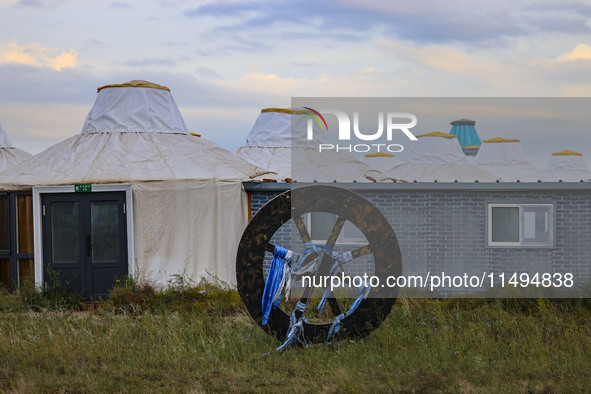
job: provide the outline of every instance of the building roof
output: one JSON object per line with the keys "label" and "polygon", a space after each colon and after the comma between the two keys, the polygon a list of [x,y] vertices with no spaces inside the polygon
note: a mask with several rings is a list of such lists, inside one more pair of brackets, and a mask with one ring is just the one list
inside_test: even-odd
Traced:
{"label": "building roof", "polygon": [[122,84],[100,88],[95,102],[86,119],[81,132],[47,149],[29,160],[6,171],[0,181],[0,190],[16,190],[27,189],[33,186],[84,183],[110,183],[184,179],[199,180],[247,180],[258,173],[258,169],[235,154],[208,140],[189,134],[171,93],[167,89]]}
{"label": "building roof", "polygon": [[557,181],[557,179],[543,171],[534,168],[530,163],[518,139],[510,139],[498,137],[484,141],[476,157],[476,162],[478,166],[486,170],[500,178],[504,182],[513,182],[518,181],[522,182],[553,181]]}
{"label": "building roof", "polygon": [[372,168],[385,174],[389,174],[396,165],[400,164],[398,160],[396,159],[394,154],[390,153],[382,152],[378,152],[374,153],[369,153],[364,155],[363,161]]}
{"label": "building roof", "polygon": [[415,181],[420,182],[457,182],[494,182],[499,178],[474,165],[469,165],[455,135],[436,132],[417,136],[418,140],[412,143],[410,150],[403,164],[398,165],[388,174],[394,178],[411,182]]}
{"label": "building roof", "polygon": [[[324,143],[326,139],[327,128],[323,120],[307,109],[277,108],[267,108],[262,110],[247,136],[245,145],[237,150],[237,154],[249,162],[263,169],[277,173],[274,175],[266,175],[264,177],[282,181],[288,178],[300,182],[330,182],[369,181],[391,179],[357,159],[347,152],[332,150],[319,151],[319,144]],[[310,126],[312,131],[312,138],[308,140],[308,130]]]}
{"label": "building roof", "polygon": [[545,172],[556,178],[565,182],[591,181],[591,172],[587,163],[584,159],[582,153],[577,152],[570,150],[565,150],[558,152],[554,152],[549,158],[544,169]]}
{"label": "building roof", "polygon": [[6,170],[20,163],[30,159],[32,155],[24,151],[13,146],[7,134],[0,123],[0,171]]}

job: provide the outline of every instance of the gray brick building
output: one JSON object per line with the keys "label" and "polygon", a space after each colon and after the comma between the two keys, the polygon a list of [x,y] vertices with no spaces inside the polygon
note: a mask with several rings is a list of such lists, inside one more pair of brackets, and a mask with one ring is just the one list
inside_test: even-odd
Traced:
{"label": "gray brick building", "polygon": [[[511,273],[525,273],[533,277],[535,273],[560,274],[572,273],[575,287],[588,284],[591,277],[591,183],[563,183],[370,183],[332,184],[336,186],[347,188],[361,195],[378,208],[388,220],[397,237],[402,255],[403,275],[422,275],[441,272],[451,275],[495,275],[506,274],[505,280],[509,280]],[[281,183],[248,183],[243,184],[250,197],[250,207],[252,216],[271,198],[288,189],[292,185]],[[274,237],[274,244],[287,244],[294,239],[294,229],[282,228]],[[359,262],[349,268],[349,274],[359,274],[368,268]],[[442,288],[440,294],[444,296],[452,294],[448,288]],[[470,289],[468,293],[477,294],[481,289]]]}

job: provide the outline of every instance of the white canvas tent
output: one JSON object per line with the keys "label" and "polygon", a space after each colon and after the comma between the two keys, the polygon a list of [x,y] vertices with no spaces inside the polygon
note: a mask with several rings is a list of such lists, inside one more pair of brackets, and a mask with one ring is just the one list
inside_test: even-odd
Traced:
{"label": "white canvas tent", "polygon": [[393,169],[396,165],[400,164],[399,162],[392,153],[380,152],[370,153],[364,155],[364,162],[368,165],[375,170],[379,171],[384,174],[389,174]]}
{"label": "white canvas tent", "polygon": [[238,241],[247,222],[247,199],[241,182],[257,175],[257,168],[212,142],[189,133],[168,88],[143,81],[133,81],[129,83],[102,87],[80,133],[53,146],[29,160],[5,172],[0,185],[0,189],[10,191],[33,189],[35,224],[35,281],[40,282],[42,278],[43,250],[41,228],[42,222],[40,205],[43,195],[54,191],[74,191],[75,184],[92,184],[92,190],[125,190],[128,204],[128,239],[129,273],[158,286],[165,286],[176,274],[193,281],[213,275],[230,284],[235,284],[235,257]]}
{"label": "white canvas tent", "polygon": [[558,152],[552,153],[546,164],[544,171],[556,178],[565,182],[572,182],[587,181],[591,180],[591,172],[581,153],[570,150],[566,150]]}
{"label": "white canvas tent", "polygon": [[[387,177],[346,152],[337,152],[333,150],[324,150],[320,153],[318,144],[324,141],[322,130],[313,122],[313,139],[308,140],[307,135],[308,122],[312,120],[307,110],[286,109],[278,108],[268,108],[262,110],[247,137],[245,145],[237,150],[237,154],[249,162],[263,169],[277,173],[274,179],[282,181],[288,178],[300,182],[350,182],[354,181],[363,182],[386,180]],[[274,178],[266,175],[265,177]]]}
{"label": "white canvas tent", "polygon": [[389,175],[397,179],[409,182],[456,182],[495,182],[497,177],[482,169],[468,163],[455,135],[438,132],[433,132],[417,136],[418,140],[413,143],[404,163],[393,168]]}
{"label": "white canvas tent", "polygon": [[13,147],[8,136],[0,123],[0,171],[3,171],[29,159],[33,156],[20,149]]}
{"label": "white canvas tent", "polygon": [[500,178],[504,182],[514,182],[519,181],[521,182],[554,181],[558,180],[552,176],[544,172],[533,167],[528,160],[526,155],[522,148],[519,139],[509,139],[499,137],[485,140],[484,140],[476,157],[476,162],[478,166],[486,170]]}

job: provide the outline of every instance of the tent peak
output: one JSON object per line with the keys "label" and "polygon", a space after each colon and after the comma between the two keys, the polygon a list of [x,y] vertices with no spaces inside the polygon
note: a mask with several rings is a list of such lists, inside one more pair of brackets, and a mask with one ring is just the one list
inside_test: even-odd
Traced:
{"label": "tent peak", "polygon": [[451,122],[450,125],[457,126],[465,125],[470,126],[475,126],[476,122],[473,120],[462,118],[463,119],[456,120]]}
{"label": "tent peak", "polygon": [[168,87],[154,83],[143,80],[134,80],[120,84],[110,84],[102,86],[97,88],[97,93],[104,89],[108,88],[131,87],[136,87],[149,88],[160,89],[165,90],[170,92],[170,89]]}
{"label": "tent peak", "polygon": [[424,137],[436,137],[453,138],[457,138],[457,136],[450,134],[444,133],[437,131],[435,132],[424,134],[416,136],[419,138]]}
{"label": "tent peak", "polygon": [[[124,84],[110,85],[99,89],[95,102],[88,115],[83,126],[81,133],[127,132],[140,133],[150,132],[157,133],[188,134],[187,128],[169,89],[159,85],[144,81],[136,80]],[[112,87],[124,87],[123,89]],[[143,89],[135,89],[139,87]]]}
{"label": "tent peak", "polygon": [[579,152],[577,152],[570,150],[562,150],[564,151],[556,152],[552,153],[552,156],[583,156],[583,154]]}
{"label": "tent peak", "polygon": [[374,153],[369,153],[364,155],[364,157],[394,157],[394,155],[390,153],[381,152],[378,152]]}
{"label": "tent peak", "polygon": [[496,137],[494,138],[488,139],[483,141],[483,143],[503,143],[516,142],[520,142],[520,140],[518,139],[509,139],[501,137]]}

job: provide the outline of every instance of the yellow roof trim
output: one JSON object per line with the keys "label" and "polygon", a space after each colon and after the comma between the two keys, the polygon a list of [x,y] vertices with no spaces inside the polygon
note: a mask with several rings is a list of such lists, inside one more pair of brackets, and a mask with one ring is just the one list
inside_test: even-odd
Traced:
{"label": "yellow roof trim", "polygon": [[381,152],[377,152],[375,153],[365,154],[364,157],[394,157],[394,155],[390,153]]}
{"label": "yellow roof trim", "polygon": [[488,139],[481,142],[486,143],[501,143],[516,142],[520,142],[520,140],[518,139],[508,139],[500,137],[494,137],[496,138]]}
{"label": "yellow roof trim", "polygon": [[563,150],[563,151],[552,153],[552,156],[583,156],[583,154],[579,152],[577,152],[570,150]]}
{"label": "yellow roof trim", "polygon": [[457,136],[451,134],[439,132],[433,132],[429,133],[416,136],[418,137],[436,137],[453,138],[457,138]]}
{"label": "yellow roof trim", "polygon": [[128,87],[137,87],[152,88],[165,90],[170,92],[170,89],[168,87],[160,85],[150,82],[142,80],[133,80],[128,82],[120,84],[111,84],[102,86],[96,89],[98,93],[103,89],[107,88]]}
{"label": "yellow roof trim", "polygon": [[311,111],[305,110],[296,110],[288,108],[266,108],[261,110],[261,113],[271,113],[273,112],[278,113],[289,114],[304,115],[311,114]]}
{"label": "yellow roof trim", "polygon": [[471,146],[462,146],[462,148],[469,149],[481,148],[480,147],[479,145],[473,145]]}

